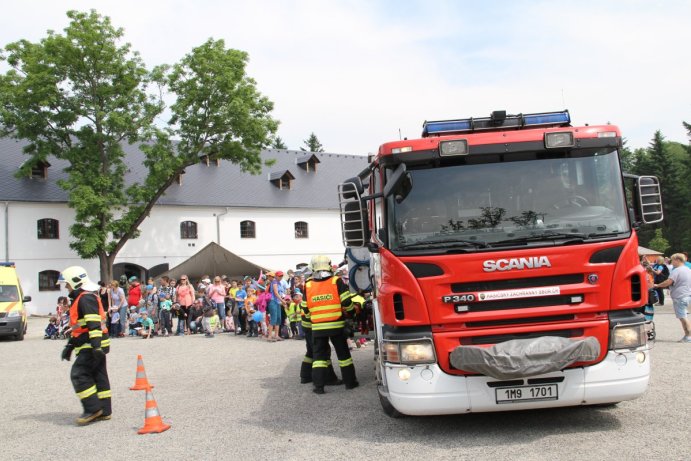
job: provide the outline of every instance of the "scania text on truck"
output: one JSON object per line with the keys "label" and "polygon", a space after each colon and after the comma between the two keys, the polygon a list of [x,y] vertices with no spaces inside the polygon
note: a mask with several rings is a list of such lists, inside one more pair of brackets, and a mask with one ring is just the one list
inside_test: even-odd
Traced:
{"label": "scania text on truck", "polygon": [[372,290],[375,327],[375,366],[380,402],[389,416],[448,414],[584,405],[610,404],[639,397],[647,389],[650,371],[650,353],[642,309],[647,299],[645,276],[638,255],[637,227],[663,220],[659,182],[656,177],[624,175],[620,167],[621,132],[615,125],[572,126],[569,111],[512,115],[497,110],[487,117],[425,122],[421,139],[406,139],[383,144],[366,169],[338,186],[343,236],[351,261],[368,271],[368,288]]}

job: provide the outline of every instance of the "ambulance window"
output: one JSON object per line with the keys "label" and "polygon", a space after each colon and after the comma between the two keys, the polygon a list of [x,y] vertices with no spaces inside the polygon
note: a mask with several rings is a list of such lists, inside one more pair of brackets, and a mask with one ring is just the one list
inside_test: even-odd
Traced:
{"label": "ambulance window", "polygon": [[60,273],[54,270],[46,270],[39,273],[39,291],[59,291],[61,287],[57,284]]}
{"label": "ambulance window", "polygon": [[55,219],[49,218],[46,218],[37,220],[37,235],[39,239],[59,239],[59,221]]}
{"label": "ambulance window", "polygon": [[18,293],[17,286],[13,285],[0,285],[0,302],[14,302],[19,301],[19,297]]}

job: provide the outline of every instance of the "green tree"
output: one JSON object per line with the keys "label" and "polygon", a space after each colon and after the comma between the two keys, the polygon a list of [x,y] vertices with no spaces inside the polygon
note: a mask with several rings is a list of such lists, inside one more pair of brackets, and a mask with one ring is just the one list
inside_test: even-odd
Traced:
{"label": "green tree", "polygon": [[[239,165],[243,171],[258,173],[261,169],[260,149],[267,147],[277,128],[277,122],[269,116],[274,105],[257,91],[255,82],[244,73],[248,58],[245,52],[225,48],[224,42],[211,40],[194,49],[176,65],[159,67],[150,72],[128,44],[120,44],[124,30],[112,26],[110,19],[92,11],[88,13],[71,11],[66,14],[71,20],[63,35],[50,31],[38,44],[23,40],[8,45],[0,58],[6,60],[12,69],[0,77],[0,135],[28,140],[25,154],[31,156],[17,175],[26,175],[32,166],[50,156],[66,160],[68,179],[58,184],[68,192],[68,203],[75,211],[75,224],[69,229],[75,240],[69,245],[84,259],[99,257],[101,280],[111,280],[114,258],[129,239],[137,237],[139,227],[159,198],[187,166],[197,163],[200,156],[229,160]],[[128,170],[122,142],[139,145],[144,154],[145,180],[126,184],[124,178]],[[169,90],[175,101],[170,107],[171,118],[166,127],[157,127],[154,121],[165,109],[161,94]]]}
{"label": "green tree", "polygon": [[287,146],[280,136],[276,136],[274,140],[273,139],[272,147],[275,149],[280,149],[287,150],[288,148]]}
{"label": "green tree", "polygon": [[305,147],[300,147],[301,151],[316,152],[324,152],[324,148],[313,131],[308,138],[308,139],[303,141]]}
{"label": "green tree", "polygon": [[654,231],[654,237],[649,241],[648,246],[650,248],[661,253],[665,253],[667,249],[671,247],[668,241],[664,238],[662,233],[662,229],[659,228]]}
{"label": "green tree", "polygon": [[636,157],[635,151],[633,151],[627,147],[627,142],[625,139],[623,142],[623,146],[620,152],[621,167],[623,172],[628,173],[633,172],[636,164]]}

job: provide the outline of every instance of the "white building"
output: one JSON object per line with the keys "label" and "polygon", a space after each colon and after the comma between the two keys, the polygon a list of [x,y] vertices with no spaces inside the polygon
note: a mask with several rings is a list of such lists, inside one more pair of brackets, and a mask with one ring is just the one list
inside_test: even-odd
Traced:
{"label": "white building", "polygon": [[[308,262],[313,254],[321,253],[329,255],[335,263],[343,259],[337,195],[337,184],[361,171],[368,164],[365,156],[278,150],[262,151],[262,159],[275,159],[275,163],[256,176],[245,173],[228,161],[209,162],[202,158],[199,163],[187,168],[178,183],[172,185],[140,227],[141,235],[136,239],[128,241],[115,260],[114,275],[155,276],[181,263],[211,242],[215,242],[239,256],[263,267],[286,270]],[[31,177],[15,178],[18,168],[28,157],[22,153],[23,143],[0,138],[0,204],[3,208],[0,214],[0,240],[2,260],[15,262],[25,294],[33,297],[29,307],[32,314],[52,312],[58,296],[64,295],[55,284],[59,271],[70,265],[81,264],[97,280],[99,272],[98,259],[83,261],[69,246],[69,228],[74,222],[74,213],[67,205],[67,195],[55,182],[68,176],[62,171],[66,164],[58,159],[49,159],[50,164],[35,167]],[[145,170],[136,166],[141,164],[142,155],[135,147],[126,146],[130,172],[127,179],[139,179]]]}

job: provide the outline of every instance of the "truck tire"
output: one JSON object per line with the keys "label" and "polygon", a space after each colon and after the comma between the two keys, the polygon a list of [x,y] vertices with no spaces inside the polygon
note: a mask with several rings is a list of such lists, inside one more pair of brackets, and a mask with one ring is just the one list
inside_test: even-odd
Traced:
{"label": "truck tire", "polygon": [[386,397],[377,389],[381,406],[384,413],[391,418],[397,419],[398,418],[402,418],[404,415],[397,410],[395,408],[391,403],[387,397]]}
{"label": "truck tire", "polygon": [[377,392],[383,412],[388,416],[395,419],[405,416],[397,410],[394,407],[386,396],[380,391],[383,387],[382,375],[383,375],[382,365],[380,361],[378,346],[378,342],[375,335],[375,342],[374,360],[376,385]]}

